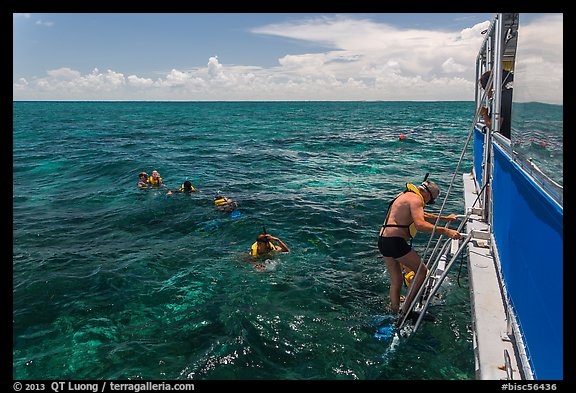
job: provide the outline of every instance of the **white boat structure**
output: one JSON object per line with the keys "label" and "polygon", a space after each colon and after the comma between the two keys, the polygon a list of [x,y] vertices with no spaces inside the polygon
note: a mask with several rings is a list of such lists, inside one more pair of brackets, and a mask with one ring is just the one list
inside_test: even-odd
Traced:
{"label": "white boat structure", "polygon": [[[563,282],[563,187],[541,171],[536,165],[516,152],[510,138],[510,131],[501,133],[501,117],[511,116],[511,132],[521,136],[523,123],[515,120],[520,113],[515,102],[502,102],[507,99],[513,100],[513,95],[505,96],[502,91],[511,75],[514,81],[514,93],[519,86],[531,84],[529,69],[530,62],[521,62],[523,40],[519,13],[500,13],[495,15],[488,29],[477,57],[476,70],[477,81],[487,71],[491,71],[486,90],[478,87],[476,91],[476,113],[465,148],[473,146],[473,171],[462,175],[465,204],[465,212],[458,230],[465,236],[459,241],[439,239],[427,263],[430,273],[410,309],[419,312],[419,317],[408,333],[413,334],[418,328],[429,306],[458,254],[467,252],[476,376],[480,380],[560,380],[564,379]],[[482,120],[481,107],[488,105],[491,116],[491,129]],[[402,333],[407,317],[399,319],[397,326]],[[491,98],[487,94],[491,86],[493,93]]]}

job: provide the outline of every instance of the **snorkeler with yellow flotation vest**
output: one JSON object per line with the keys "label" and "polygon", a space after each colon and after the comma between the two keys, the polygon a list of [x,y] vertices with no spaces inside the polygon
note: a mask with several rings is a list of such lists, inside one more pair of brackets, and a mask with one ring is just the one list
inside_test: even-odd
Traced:
{"label": "snorkeler with yellow flotation vest", "polygon": [[263,233],[259,235],[256,240],[252,245],[249,254],[252,258],[252,263],[254,263],[254,268],[258,271],[263,271],[267,269],[268,258],[265,262],[263,259],[279,252],[283,252],[287,253],[291,251],[282,240],[267,233],[265,228],[263,226]]}
{"label": "snorkeler with yellow flotation vest", "polygon": [[[256,256],[268,254],[275,251],[284,252],[290,252],[289,248],[286,245],[282,240],[267,233],[259,235],[254,243],[252,244],[250,254],[252,256]],[[276,242],[277,244],[272,243]]]}
{"label": "snorkeler with yellow flotation vest", "polygon": [[164,183],[162,183],[162,179],[158,171],[154,170],[148,180],[150,186],[160,186]]}
{"label": "snorkeler with yellow flotation vest", "polygon": [[231,212],[238,208],[238,203],[234,200],[231,198],[226,197],[220,192],[222,191],[217,191],[214,195],[214,204],[218,210]]}
{"label": "snorkeler with yellow flotation vest", "polygon": [[181,188],[170,190],[168,191],[167,196],[173,195],[171,194],[173,193],[183,193],[190,194],[193,192],[202,192],[202,190],[197,189],[192,186],[191,182],[187,179],[186,179],[184,183],[179,187]]}
{"label": "snorkeler with yellow flotation vest", "polygon": [[[408,242],[415,236],[417,231],[444,235],[452,239],[457,239],[462,236],[458,231],[431,224],[426,220],[438,220],[438,216],[424,211],[424,206],[433,204],[441,192],[435,182],[427,180],[427,174],[424,180],[418,187],[406,182],[406,189],[397,196],[389,205],[387,215],[379,233],[378,247],[383,257],[390,276],[390,299],[392,311],[398,314],[400,306],[400,293],[405,278],[402,273],[402,265],[416,273],[410,286],[415,286],[409,292],[408,297],[404,303],[402,314],[411,303],[423,282],[429,270],[421,258]],[[452,214],[447,216],[440,216],[439,220],[452,221],[456,219],[456,215]]]}

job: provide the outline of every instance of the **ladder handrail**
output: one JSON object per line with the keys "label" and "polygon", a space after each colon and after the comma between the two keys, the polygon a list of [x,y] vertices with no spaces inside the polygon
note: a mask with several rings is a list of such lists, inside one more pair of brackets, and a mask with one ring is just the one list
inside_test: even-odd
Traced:
{"label": "ladder handrail", "polygon": [[[404,324],[408,316],[413,309],[416,304],[419,300],[431,276],[430,273],[424,280],[417,293],[405,313],[400,316],[395,326],[400,329]],[[457,230],[460,232],[465,224],[472,213],[471,209],[465,216],[462,220]],[[413,290],[413,286],[410,286],[408,293]],[[420,265],[418,270],[420,269],[421,265]],[[438,256],[441,257],[442,254]]]}
{"label": "ladder handrail", "polygon": [[446,266],[446,268],[437,282],[433,287],[430,293],[427,298],[424,306],[418,317],[417,321],[414,326],[413,331],[414,332],[416,331],[420,324],[424,315],[425,314],[430,303],[430,299],[435,295],[443,281],[447,275],[451,267],[458,256],[464,249],[465,247],[472,238],[473,232],[471,231],[466,237],[464,241],[460,246],[458,250],[452,257],[450,261]]}

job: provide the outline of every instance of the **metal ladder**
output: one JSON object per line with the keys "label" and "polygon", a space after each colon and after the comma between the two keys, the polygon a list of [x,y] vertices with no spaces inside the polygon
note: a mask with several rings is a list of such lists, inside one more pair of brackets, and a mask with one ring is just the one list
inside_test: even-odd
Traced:
{"label": "metal ladder", "polygon": [[[430,272],[426,277],[405,313],[400,316],[395,327],[401,330],[412,311],[417,311],[419,315],[413,329],[412,333],[416,331],[420,324],[431,302],[458,256],[459,256],[472,237],[474,233],[470,232],[464,239],[463,243],[455,250],[454,244],[459,244],[458,240],[447,239],[444,243],[434,262],[430,267]],[[472,210],[464,216],[456,216],[459,218],[463,218],[458,228],[459,233],[472,213]],[[439,240],[430,258],[431,259],[439,247],[441,238]],[[452,254],[450,261],[446,264],[448,253]],[[409,291],[414,289],[411,286]]]}

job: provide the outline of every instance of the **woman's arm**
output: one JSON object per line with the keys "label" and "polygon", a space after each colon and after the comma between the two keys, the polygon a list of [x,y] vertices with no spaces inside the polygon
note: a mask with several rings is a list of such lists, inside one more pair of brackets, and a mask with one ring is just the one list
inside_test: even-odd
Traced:
{"label": "woman's arm", "polygon": [[[437,215],[430,213],[424,212],[424,217],[426,220],[433,221],[435,222],[438,217]],[[445,216],[440,216],[440,220],[445,221],[452,221],[456,220],[456,215],[452,214]]]}
{"label": "woman's arm", "polygon": [[289,248],[288,248],[284,242],[278,238],[269,235],[268,237],[269,241],[273,241],[278,243],[280,246],[282,252],[290,252]]}

